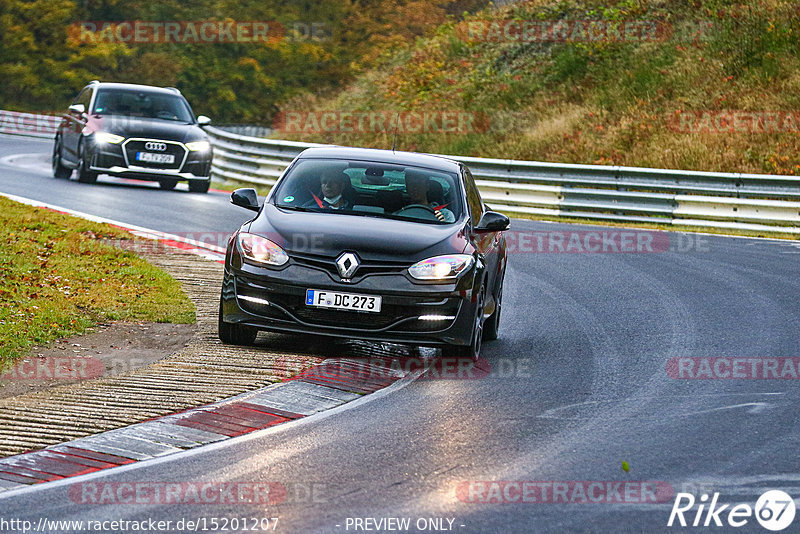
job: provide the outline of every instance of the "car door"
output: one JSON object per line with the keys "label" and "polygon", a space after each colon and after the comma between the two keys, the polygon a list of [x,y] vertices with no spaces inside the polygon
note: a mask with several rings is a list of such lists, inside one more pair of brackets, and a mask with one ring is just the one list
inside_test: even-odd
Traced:
{"label": "car door", "polygon": [[73,162],[78,162],[78,144],[90,110],[90,106],[93,89],[92,87],[86,87],[81,91],[72,104],[80,104],[84,106],[84,113],[80,113],[70,110],[68,110],[65,116],[65,124],[62,133],[62,138],[63,156]]}
{"label": "car door", "polygon": [[[500,243],[501,232],[477,232],[472,230],[471,241],[486,267],[487,281],[487,288],[489,295],[493,295],[501,266]],[[464,167],[464,173],[465,191],[467,199],[467,206],[470,212],[471,228],[477,226],[486,209],[472,175],[468,168]]]}

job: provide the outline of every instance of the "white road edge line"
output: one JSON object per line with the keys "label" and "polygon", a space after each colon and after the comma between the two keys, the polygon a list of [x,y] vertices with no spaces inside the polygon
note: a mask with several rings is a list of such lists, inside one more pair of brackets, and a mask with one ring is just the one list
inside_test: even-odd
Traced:
{"label": "white road edge line", "polygon": [[[36,207],[41,207],[78,217],[95,222],[113,225],[135,233],[136,236],[154,240],[169,240],[178,242],[192,246],[207,252],[212,252],[224,256],[226,252],[224,248],[190,239],[180,236],[138,226],[78,211],[63,207],[26,198],[11,194],[0,192],[1,196],[20,203]],[[203,255],[196,251],[186,250],[199,255]]]}
{"label": "white road edge line", "polygon": [[44,490],[53,489],[66,485],[84,482],[106,476],[112,476],[129,471],[212,451],[265,436],[272,433],[284,432],[302,425],[311,424],[349,409],[355,408],[388,395],[409,385],[422,375],[423,370],[418,370],[413,373],[396,381],[389,386],[370,394],[366,394],[360,398],[314,414],[242,435],[225,439],[167,455],[150,458],[123,465],[63,479],[35,484],[0,492],[0,502],[4,499]]}

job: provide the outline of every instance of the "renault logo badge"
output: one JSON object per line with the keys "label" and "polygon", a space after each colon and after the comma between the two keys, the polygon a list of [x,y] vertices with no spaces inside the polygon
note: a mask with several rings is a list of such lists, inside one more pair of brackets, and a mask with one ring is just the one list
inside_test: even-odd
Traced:
{"label": "renault logo badge", "polygon": [[342,279],[350,279],[360,265],[359,261],[356,255],[349,252],[344,252],[336,259],[336,265],[339,273]]}

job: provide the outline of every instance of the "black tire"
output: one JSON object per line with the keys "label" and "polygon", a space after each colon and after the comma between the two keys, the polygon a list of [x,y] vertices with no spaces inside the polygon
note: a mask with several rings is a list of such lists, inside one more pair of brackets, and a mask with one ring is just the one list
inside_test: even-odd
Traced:
{"label": "black tire", "polygon": [[477,361],[480,355],[483,337],[484,320],[483,319],[483,310],[485,299],[485,290],[482,290],[479,295],[479,299],[475,314],[473,330],[470,345],[449,345],[442,348],[442,355],[447,358],[468,359],[472,361]]}
{"label": "black tire", "polygon": [[189,190],[190,192],[199,193],[208,193],[210,186],[210,179],[205,181],[191,180],[188,182]]}
{"label": "black tire", "polygon": [[258,331],[256,328],[249,326],[223,322],[222,303],[220,300],[218,320],[218,336],[221,341],[226,344],[239,345],[252,345],[257,337]]}
{"label": "black tire", "polygon": [[70,179],[73,170],[64,166],[61,160],[61,137],[56,137],[51,161],[53,176],[58,179]]}
{"label": "black tire", "polygon": [[174,190],[178,183],[178,180],[174,179],[162,179],[160,180],[159,181],[159,185],[161,189],[166,190]]}
{"label": "black tire", "polygon": [[495,300],[495,309],[491,316],[486,321],[484,327],[483,337],[485,341],[492,341],[498,339],[502,304],[503,282],[503,278],[501,278],[500,283]]}
{"label": "black tire", "polygon": [[82,141],[79,146],[79,151],[80,157],[78,167],[78,182],[82,183],[91,184],[95,183],[97,181],[98,173],[89,170],[89,164],[86,157],[85,150],[85,145]]}

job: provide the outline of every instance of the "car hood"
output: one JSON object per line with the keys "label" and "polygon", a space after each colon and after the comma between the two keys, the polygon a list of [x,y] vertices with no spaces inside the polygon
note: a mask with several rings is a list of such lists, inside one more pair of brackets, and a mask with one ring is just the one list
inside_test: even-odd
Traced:
{"label": "car hood", "polygon": [[304,254],[334,258],[344,251],[355,251],[364,261],[415,262],[438,254],[459,253],[466,249],[465,228],[463,224],[437,225],[353,215],[301,212],[281,209],[268,203],[264,207],[259,217],[250,223],[247,231],[264,236],[280,245],[289,253]]}
{"label": "car hood", "polygon": [[188,142],[206,139],[206,135],[198,125],[162,120],[112,116],[104,116],[92,115],[88,121],[87,128],[90,132],[102,131],[122,136],[126,138],[149,138],[182,142]]}

